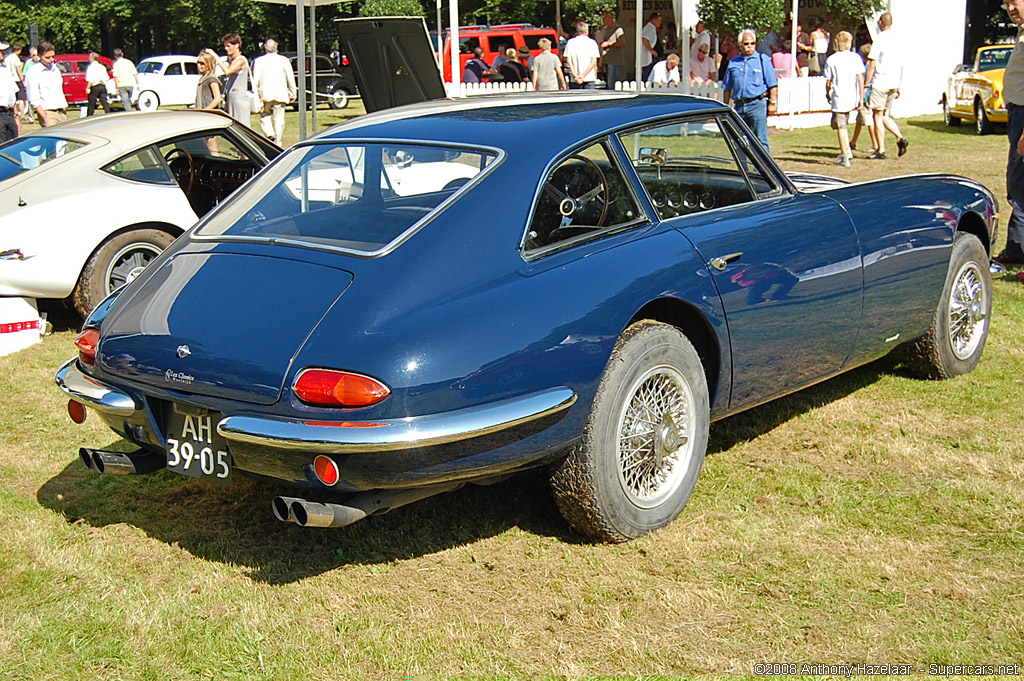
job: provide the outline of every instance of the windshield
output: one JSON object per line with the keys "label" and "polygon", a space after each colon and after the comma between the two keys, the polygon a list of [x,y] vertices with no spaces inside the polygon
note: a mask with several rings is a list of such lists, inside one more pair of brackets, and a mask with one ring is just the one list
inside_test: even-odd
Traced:
{"label": "windshield", "polygon": [[86,145],[86,143],[68,139],[46,136],[31,136],[17,138],[0,147],[0,181],[4,180],[26,171],[36,168]]}
{"label": "windshield", "polygon": [[296,149],[253,181],[240,196],[195,233],[196,237],[207,237],[270,240],[326,246],[361,255],[376,255],[411,234],[414,228],[496,159],[496,153],[456,147],[401,143],[347,143],[319,144]]}
{"label": "windshield", "polygon": [[985,71],[1001,69],[1005,69],[1014,47],[1003,47],[984,50],[979,53],[979,60],[978,71]]}

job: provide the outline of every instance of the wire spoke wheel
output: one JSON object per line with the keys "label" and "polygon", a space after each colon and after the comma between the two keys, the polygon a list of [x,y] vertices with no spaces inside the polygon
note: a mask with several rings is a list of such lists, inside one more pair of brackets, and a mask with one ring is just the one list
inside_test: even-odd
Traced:
{"label": "wire spoke wheel", "polygon": [[976,262],[968,262],[961,267],[956,276],[950,298],[949,313],[949,339],[952,352],[957,358],[962,360],[971,356],[976,350],[983,337],[983,333],[987,316],[986,310],[985,289],[982,282],[982,275]]}
{"label": "wire spoke wheel", "polygon": [[692,430],[691,395],[688,385],[679,372],[669,366],[658,366],[641,376],[633,387],[619,419],[618,438],[619,480],[625,494],[637,507],[646,508],[659,504],[675,491],[687,469],[691,450],[688,433]]}

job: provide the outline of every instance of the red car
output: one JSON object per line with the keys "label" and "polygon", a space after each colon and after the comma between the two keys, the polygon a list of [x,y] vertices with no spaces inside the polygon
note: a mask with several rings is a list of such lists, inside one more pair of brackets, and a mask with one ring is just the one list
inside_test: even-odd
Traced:
{"label": "red car", "polygon": [[[88,99],[88,89],[86,85],[85,72],[89,65],[89,56],[86,52],[79,54],[60,54],[55,56],[55,63],[62,73],[63,77],[63,91],[69,105],[86,103]],[[105,66],[108,75],[112,80],[112,70],[113,62],[107,57],[99,56],[98,60]],[[116,95],[116,89],[111,82],[108,86],[108,95],[112,92]]]}

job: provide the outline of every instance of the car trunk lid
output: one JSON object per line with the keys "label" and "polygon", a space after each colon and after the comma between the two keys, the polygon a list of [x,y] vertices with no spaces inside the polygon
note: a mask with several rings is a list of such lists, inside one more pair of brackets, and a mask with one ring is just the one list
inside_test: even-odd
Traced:
{"label": "car trunk lid", "polygon": [[132,296],[132,304],[108,318],[103,324],[97,362],[105,373],[188,394],[206,395],[258,404],[274,404],[280,397],[292,360],[316,325],[350,284],[354,276],[345,270],[300,260],[239,253],[204,253],[180,252],[162,263]]}

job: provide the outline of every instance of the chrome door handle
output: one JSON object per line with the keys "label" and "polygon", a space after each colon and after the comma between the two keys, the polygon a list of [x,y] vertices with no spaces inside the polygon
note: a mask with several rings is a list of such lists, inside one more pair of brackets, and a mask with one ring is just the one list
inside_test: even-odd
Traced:
{"label": "chrome door handle", "polygon": [[724,271],[729,263],[733,262],[742,257],[743,252],[738,252],[730,254],[724,256],[716,257],[710,260],[710,265],[718,271]]}

